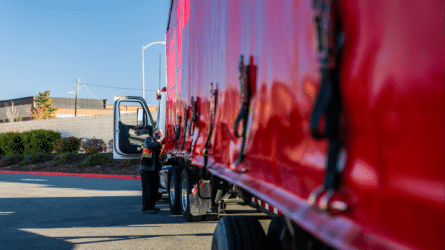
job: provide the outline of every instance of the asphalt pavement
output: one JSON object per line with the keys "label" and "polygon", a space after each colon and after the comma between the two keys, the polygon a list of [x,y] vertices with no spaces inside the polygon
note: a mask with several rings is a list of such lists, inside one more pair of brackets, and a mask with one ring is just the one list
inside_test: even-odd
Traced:
{"label": "asphalt pavement", "polygon": [[141,213],[141,187],[140,180],[135,180],[57,176],[10,174],[0,174],[0,249],[174,249],[210,249],[213,232],[217,222],[206,222],[186,223],[182,217],[171,215],[166,198],[159,201],[157,205],[162,210],[154,215],[146,215]]}

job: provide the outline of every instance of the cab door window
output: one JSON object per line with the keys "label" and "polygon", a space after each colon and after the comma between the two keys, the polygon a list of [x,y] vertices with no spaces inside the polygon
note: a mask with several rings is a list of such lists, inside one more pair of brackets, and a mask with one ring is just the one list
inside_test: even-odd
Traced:
{"label": "cab door window", "polygon": [[150,113],[146,112],[149,109],[146,107],[144,108],[140,102],[127,100],[119,101],[119,119],[118,123],[119,129],[118,136],[119,134],[119,147],[120,151],[124,154],[141,154],[142,150],[142,146],[145,138],[153,133],[152,123],[152,119]]}

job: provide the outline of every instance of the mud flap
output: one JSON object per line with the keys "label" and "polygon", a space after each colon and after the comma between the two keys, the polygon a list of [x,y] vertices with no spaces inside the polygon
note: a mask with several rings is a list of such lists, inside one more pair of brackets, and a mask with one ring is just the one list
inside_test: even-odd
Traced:
{"label": "mud flap", "polygon": [[189,195],[190,213],[194,216],[200,216],[205,215],[211,212],[212,210],[211,190],[211,186],[210,181],[206,180],[207,181],[201,181],[198,183],[194,184],[192,189]]}

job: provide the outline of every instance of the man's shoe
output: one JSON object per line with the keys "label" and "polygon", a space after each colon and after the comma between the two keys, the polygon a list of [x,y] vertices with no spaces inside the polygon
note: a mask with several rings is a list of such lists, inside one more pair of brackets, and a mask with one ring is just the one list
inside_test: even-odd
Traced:
{"label": "man's shoe", "polygon": [[143,214],[157,214],[155,213],[161,209],[158,208],[155,208],[151,209],[147,209],[142,211]]}
{"label": "man's shoe", "polygon": [[158,199],[159,201],[162,197],[163,196],[162,193],[158,193],[157,201]]}

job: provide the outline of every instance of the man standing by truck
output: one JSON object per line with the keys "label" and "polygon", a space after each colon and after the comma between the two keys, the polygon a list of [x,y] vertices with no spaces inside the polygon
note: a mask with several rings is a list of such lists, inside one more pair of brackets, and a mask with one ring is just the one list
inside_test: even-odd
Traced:
{"label": "man standing by truck", "polygon": [[154,214],[160,209],[155,207],[156,201],[160,199],[162,195],[158,192],[159,186],[159,171],[161,167],[160,160],[161,143],[159,141],[161,136],[157,130],[155,133],[155,138],[148,136],[144,141],[143,149],[143,153],[141,159],[140,170],[142,186],[142,212],[145,214]]}

